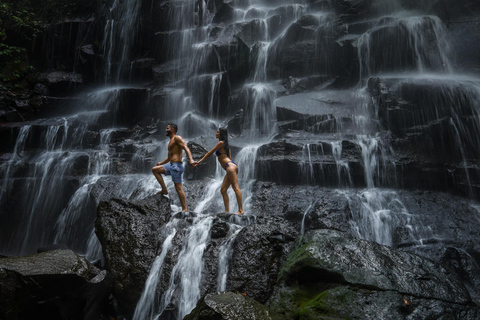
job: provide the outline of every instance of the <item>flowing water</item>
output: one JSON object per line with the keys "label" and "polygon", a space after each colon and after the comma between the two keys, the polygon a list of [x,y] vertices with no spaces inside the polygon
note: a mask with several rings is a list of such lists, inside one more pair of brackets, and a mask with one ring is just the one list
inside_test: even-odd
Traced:
{"label": "flowing water", "polygon": [[[219,125],[226,125],[231,116],[241,109],[244,115],[237,132],[230,131],[230,141],[239,170],[238,176],[246,214],[254,216],[253,190],[261,168],[259,157],[268,157],[263,148],[279,141],[293,140],[298,152],[292,170],[302,184],[333,187],[348,200],[352,209],[350,228],[357,237],[392,246],[396,227],[405,227],[412,243],[422,244],[423,239],[434,239],[436,235],[406,208],[395,189],[400,186],[394,149],[385,130],[381,130],[381,97],[372,97],[367,87],[370,79],[380,77],[398,81],[392,88],[407,92],[410,87],[431,85],[438,89],[425,103],[436,105],[433,109],[413,112],[410,136],[427,131],[423,123],[446,123],[446,128],[428,147],[446,155],[452,140],[472,198],[476,166],[471,159],[479,158],[480,124],[480,79],[455,74],[455,55],[444,24],[439,17],[404,11],[399,1],[373,0],[372,18],[358,23],[338,25],[332,11],[301,0],[295,2],[279,0],[273,3],[261,1],[239,1],[228,18],[216,17],[216,2],[175,2],[168,8],[169,18],[163,30],[155,35],[159,60],[168,72],[161,84],[148,88],[124,85],[131,82],[132,60],[140,58],[136,49],[141,7],[141,1],[114,1],[109,9],[111,16],[104,23],[104,38],[100,46],[104,64],[101,71],[104,86],[82,95],[77,103],[71,103],[54,117],[31,122],[15,129],[16,142],[9,158],[2,162],[0,200],[2,211],[19,212],[0,225],[0,253],[11,255],[32,254],[40,246],[56,243],[64,243],[93,262],[102,258],[100,244],[94,233],[95,210],[100,200],[115,197],[137,200],[153,193],[159,185],[149,171],[154,164],[166,158],[166,138],[155,138],[142,144],[122,144],[122,135],[135,131],[134,125],[143,119],[137,113],[152,121],[149,131],[164,130],[163,126],[172,121],[179,125],[179,133],[187,140],[208,141],[207,150],[215,145],[213,139]],[[180,320],[192,310],[200,297],[204,251],[209,242],[214,210],[223,210],[223,202],[219,192],[226,172],[217,162],[215,176],[205,179],[205,186],[198,195],[194,212],[200,213],[186,232],[166,288],[158,288],[166,257],[179,234],[172,220],[164,227],[165,239],[155,260],[134,315],[134,319],[157,319],[173,303]],[[358,65],[352,87],[340,89],[332,84],[338,76],[331,74],[337,60],[337,46],[351,41]],[[228,267],[235,239],[243,227],[236,221],[230,221],[230,232],[221,245],[218,264],[217,290],[224,291],[228,280]],[[292,129],[284,132],[277,107],[284,107],[300,118]],[[306,217],[314,210],[317,202],[313,199],[304,209],[300,232],[304,234]],[[230,213],[238,210],[234,192],[229,188]],[[124,168],[122,155],[132,152],[130,172]],[[178,204],[171,180],[166,181],[173,203]],[[297,61],[298,51],[312,54]],[[329,42],[339,30],[344,30],[338,40]],[[311,85],[307,81],[328,80]],[[135,114],[127,112],[135,104]],[[8,201],[15,196],[18,203]]]}

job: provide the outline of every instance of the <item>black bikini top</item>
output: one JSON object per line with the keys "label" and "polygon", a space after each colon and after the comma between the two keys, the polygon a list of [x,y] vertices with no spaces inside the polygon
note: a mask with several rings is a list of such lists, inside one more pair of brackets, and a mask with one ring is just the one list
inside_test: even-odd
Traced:
{"label": "black bikini top", "polygon": [[216,150],[215,154],[217,157],[223,154],[227,155],[227,153],[221,153],[220,150]]}

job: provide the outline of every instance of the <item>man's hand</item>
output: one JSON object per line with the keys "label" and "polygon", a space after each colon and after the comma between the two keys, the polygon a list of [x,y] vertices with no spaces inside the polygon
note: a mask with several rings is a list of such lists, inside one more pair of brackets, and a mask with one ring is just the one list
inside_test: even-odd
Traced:
{"label": "man's hand", "polygon": [[197,166],[195,164],[196,162],[192,160],[191,159],[190,164],[193,168],[194,167]]}
{"label": "man's hand", "polygon": [[190,164],[194,167],[195,167],[199,165],[200,163],[198,161],[194,161],[194,162]]}

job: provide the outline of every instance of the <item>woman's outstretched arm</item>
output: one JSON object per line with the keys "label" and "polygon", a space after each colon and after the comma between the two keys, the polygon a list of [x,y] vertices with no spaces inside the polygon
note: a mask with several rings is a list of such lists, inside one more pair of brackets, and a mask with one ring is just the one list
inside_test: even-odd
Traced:
{"label": "woman's outstretched arm", "polygon": [[199,161],[195,162],[196,164],[197,165],[205,161],[205,159],[206,159],[214,153],[215,153],[216,150],[220,149],[223,145],[224,144],[223,141],[219,141],[215,146],[202,157]]}

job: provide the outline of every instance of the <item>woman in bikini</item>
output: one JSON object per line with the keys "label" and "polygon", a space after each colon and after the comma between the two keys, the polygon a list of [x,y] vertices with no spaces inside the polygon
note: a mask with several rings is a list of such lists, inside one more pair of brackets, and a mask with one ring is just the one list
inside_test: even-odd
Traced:
{"label": "woman in bikini", "polygon": [[228,143],[228,133],[226,128],[220,127],[216,133],[216,138],[220,141],[210,151],[197,162],[192,163],[195,167],[204,161],[210,156],[215,153],[221,166],[226,170],[226,174],[221,187],[221,192],[225,207],[225,211],[229,213],[229,200],[227,192],[228,188],[231,186],[235,193],[239,209],[236,214],[242,215],[244,214],[241,191],[239,187],[237,173],[238,175],[238,167],[236,163],[231,160],[231,152]]}

